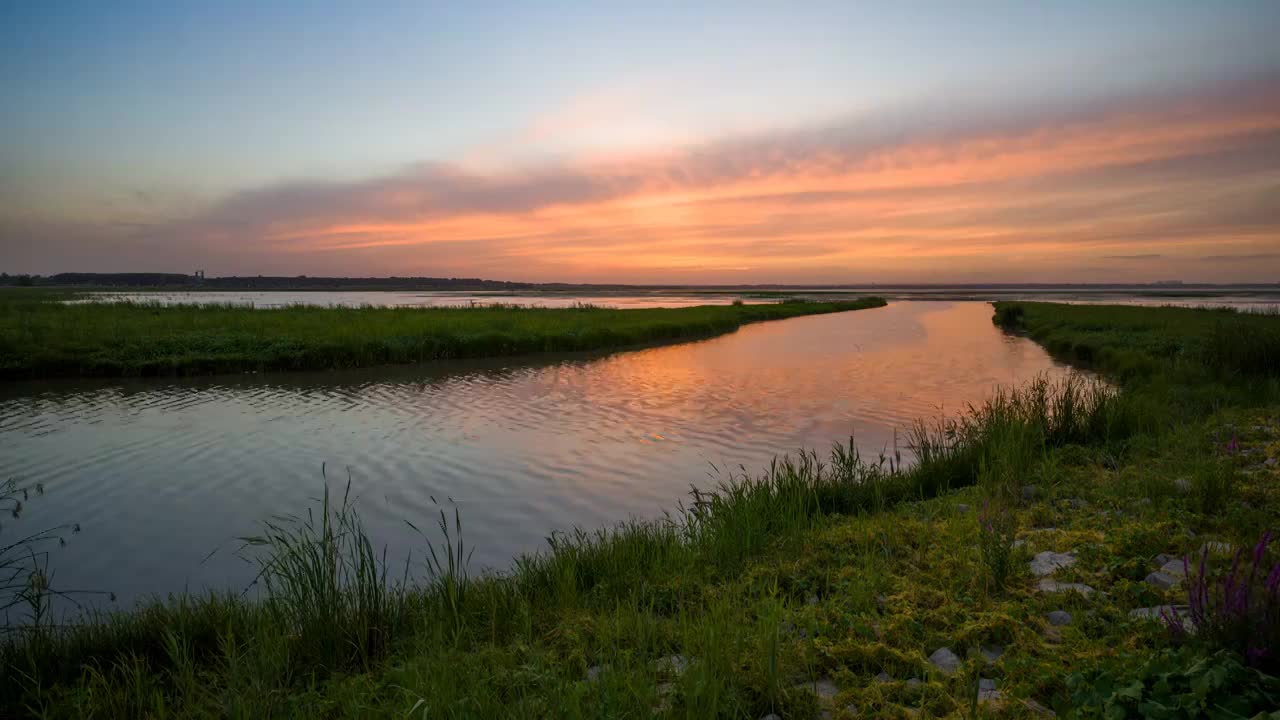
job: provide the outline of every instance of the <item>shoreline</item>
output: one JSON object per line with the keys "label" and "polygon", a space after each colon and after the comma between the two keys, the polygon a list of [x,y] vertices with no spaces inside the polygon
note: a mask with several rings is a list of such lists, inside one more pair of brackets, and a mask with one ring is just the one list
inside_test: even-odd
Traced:
{"label": "shoreline", "polygon": [[[1267,333],[1222,332],[1219,320],[1272,331],[1280,318],[1208,311],[997,303],[995,320],[1121,381],[1116,388],[1073,381],[1005,390],[958,422],[919,426],[911,439],[922,459],[910,469],[859,457],[854,447],[783,457],[758,476],[736,476],[713,492],[696,492],[676,521],[652,520],[565,535],[500,575],[468,575],[464,517],[440,515],[445,540],[434,547],[427,571],[399,590],[362,538],[358,515],[335,493],[313,514],[269,525],[249,544],[265,573],[259,598],[175,596],[102,618],[96,625],[30,636],[1,650],[23,704],[54,716],[143,714],[158,706],[187,717],[239,711],[275,716],[415,713],[494,718],[542,715],[572,708],[578,716],[765,717],[964,715],[977,706],[1006,718],[1129,703],[1127,696],[1091,695],[1093,687],[1142,688],[1148,663],[1159,660],[1175,668],[1162,693],[1197,682],[1196,667],[1236,679],[1213,689],[1213,702],[1254,702],[1279,686],[1273,676],[1239,674],[1244,656],[1175,635],[1148,615],[1184,603],[1191,580],[1164,573],[1203,547],[1251,548],[1261,532],[1280,524],[1280,394]],[[1214,551],[1213,567],[1230,566],[1230,552]]]}

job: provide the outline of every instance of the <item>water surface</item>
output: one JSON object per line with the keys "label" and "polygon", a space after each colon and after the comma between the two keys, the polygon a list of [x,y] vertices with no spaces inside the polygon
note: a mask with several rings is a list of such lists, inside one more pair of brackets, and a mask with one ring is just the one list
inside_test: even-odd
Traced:
{"label": "water surface", "polygon": [[915,419],[953,411],[989,396],[994,387],[1067,371],[1029,340],[1004,334],[991,324],[991,306],[975,302],[899,302],[883,308],[762,323],[710,340],[607,355],[449,363],[353,372],[220,377],[183,381],[50,382],[6,385],[0,398],[0,476],[43,483],[47,491],[4,531],[68,521],[79,522],[84,530],[52,557],[57,585],[114,590],[125,604],[142,594],[244,585],[252,570],[233,554],[235,536],[251,533],[268,515],[300,511],[322,489],[321,463],[336,486],[350,471],[366,524],[396,559],[421,542],[403,522],[430,523],[439,506],[459,506],[476,565],[504,568],[516,553],[542,548],[548,533],[577,526],[592,528],[676,507],[692,485],[705,487],[717,480],[712,466],[760,470],[778,453],[855,439],[864,452],[878,453]]}
{"label": "water surface", "polygon": [[1255,310],[1280,311],[1280,287],[1159,287],[1155,286],[1069,287],[955,286],[951,287],[867,286],[858,288],[817,288],[774,290],[659,289],[647,291],[562,291],[520,292],[304,290],[187,290],[128,292],[93,292],[67,302],[75,303],[124,300],[168,305],[183,304],[222,303],[267,308],[292,305],[424,307],[465,306],[498,303],[537,307],[570,307],[581,303],[623,309],[729,304],[734,301],[749,303],[777,302],[781,295],[827,300],[874,295],[890,299],[948,301],[1028,300],[1074,303],[1145,305],[1173,305],[1189,307],[1233,307]]}
{"label": "water surface", "polygon": [[586,304],[622,309],[688,307],[702,305],[726,305],[736,300],[749,304],[768,302],[776,302],[778,298],[765,298],[731,294],[684,294],[668,292],[636,293],[600,293],[596,294],[547,292],[521,293],[497,291],[487,292],[441,291],[355,291],[351,290],[317,291],[287,290],[255,291],[221,290],[217,291],[185,290],[184,291],[92,292],[67,302],[72,303],[129,301],[176,305],[219,303],[268,308],[303,305],[357,307],[368,305],[395,307],[463,307],[496,303],[532,307],[563,308]]}

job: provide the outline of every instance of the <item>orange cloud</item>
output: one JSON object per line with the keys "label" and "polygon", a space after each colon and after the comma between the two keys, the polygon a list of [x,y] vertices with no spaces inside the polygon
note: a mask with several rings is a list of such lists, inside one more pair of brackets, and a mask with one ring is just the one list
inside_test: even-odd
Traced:
{"label": "orange cloud", "polygon": [[[1274,279],[1280,272],[1280,87],[1280,79],[1270,78],[1209,93],[1141,100],[984,126],[982,122],[934,124],[930,118],[909,118],[902,129],[857,126],[753,138],[692,149],[486,174],[440,165],[418,165],[394,176],[356,183],[301,183],[243,192],[166,231],[304,263],[320,258],[353,258],[395,274],[439,274],[441,267],[462,267],[513,279],[659,281],[671,272],[706,281],[845,281],[938,278],[967,273],[1008,279],[1156,279],[1194,272],[1215,274],[1204,279]],[[558,133],[612,106],[579,108],[536,132]],[[1117,277],[1097,277],[1100,267]]]}

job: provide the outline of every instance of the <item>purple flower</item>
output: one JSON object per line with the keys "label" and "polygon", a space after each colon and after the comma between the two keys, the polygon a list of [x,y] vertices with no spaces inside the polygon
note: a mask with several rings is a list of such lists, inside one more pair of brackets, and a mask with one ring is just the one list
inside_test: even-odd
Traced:
{"label": "purple flower", "polygon": [[1275,595],[1280,586],[1280,563],[1277,563],[1272,569],[1267,578],[1264,585],[1269,594]]}
{"label": "purple flower", "polygon": [[1250,665],[1266,671],[1274,671],[1280,649],[1280,563],[1274,564],[1264,576],[1267,547],[1274,534],[1266,532],[1248,554],[1242,549],[1236,553],[1229,571],[1216,578],[1211,578],[1208,563],[1208,547],[1203,551],[1193,575],[1189,556],[1182,559],[1188,580],[1187,585],[1190,627],[1176,613],[1165,611],[1161,614],[1171,634],[1180,640],[1191,640],[1190,629],[1195,631],[1194,640],[1232,649],[1245,656]]}
{"label": "purple flower", "polygon": [[1271,531],[1267,531],[1263,535],[1261,539],[1254,548],[1253,555],[1253,560],[1255,568],[1261,564],[1266,548],[1270,540],[1272,535]]}

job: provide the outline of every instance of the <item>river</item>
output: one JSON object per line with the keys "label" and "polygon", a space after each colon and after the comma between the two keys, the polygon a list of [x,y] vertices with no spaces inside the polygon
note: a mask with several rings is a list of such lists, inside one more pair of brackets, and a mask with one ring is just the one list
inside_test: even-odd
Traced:
{"label": "river", "polygon": [[1069,372],[1033,343],[994,328],[989,304],[978,302],[894,302],[884,308],[755,324],[710,340],[602,355],[503,359],[342,372],[214,377],[194,380],[131,380],[18,383],[0,389],[0,477],[43,486],[18,520],[6,519],[5,534],[71,521],[83,528],[49,556],[56,586],[114,591],[121,606],[156,592],[245,587],[253,569],[236,556],[236,537],[252,533],[272,514],[302,512],[322,489],[322,463],[332,487],[341,489],[349,472],[362,516],[376,543],[389,545],[392,562],[424,552],[423,541],[405,524],[431,525],[438,510],[458,508],[475,567],[504,568],[516,554],[544,548],[547,534],[579,526],[591,529],[676,508],[692,486],[712,486],[728,468],[760,472],[776,454],[854,439],[865,454],[890,449],[914,420],[958,411],[989,396],[995,387]]}

